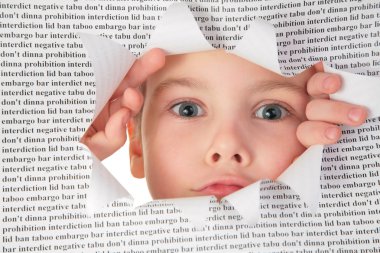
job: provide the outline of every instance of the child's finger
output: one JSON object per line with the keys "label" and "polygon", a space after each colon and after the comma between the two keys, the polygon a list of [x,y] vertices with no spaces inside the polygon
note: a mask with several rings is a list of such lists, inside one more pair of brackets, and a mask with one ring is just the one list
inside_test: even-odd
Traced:
{"label": "child's finger", "polygon": [[131,113],[127,108],[122,108],[113,114],[109,119],[105,127],[104,131],[99,131],[92,136],[87,137],[83,139],[83,143],[87,145],[94,154],[101,160],[107,157],[123,146],[125,142],[127,137],[126,132],[126,125],[130,118]]}
{"label": "child's finger", "polygon": [[344,124],[352,126],[358,126],[362,124],[366,120],[368,112],[364,107],[359,106],[340,101],[329,100],[323,99],[314,99],[307,104],[306,111],[306,115],[309,120],[316,121],[323,121],[335,124]]}
{"label": "child's finger", "polygon": [[165,54],[163,50],[156,48],[150,50],[138,59],[137,59],[113,95],[112,98],[120,97],[124,91],[128,87],[136,87],[142,84],[146,80],[148,76],[152,74],[164,66],[165,60]]}
{"label": "child's finger", "polygon": [[133,88],[128,88],[124,91],[123,96],[121,101],[122,105],[122,106],[127,108],[131,111],[133,116],[137,114],[138,114],[142,107],[144,99],[143,95],[140,91],[140,90]]}
{"label": "child's finger", "polygon": [[[110,105],[108,102],[105,106],[93,121],[91,126],[98,130],[102,130],[104,129],[108,119],[110,116],[110,108],[109,110]],[[86,133],[85,136],[87,136]],[[89,135],[92,136],[92,135],[93,134]]]}
{"label": "child's finger", "polygon": [[127,88],[122,95],[122,96],[110,102],[110,106],[109,113],[111,115],[115,112],[119,110],[120,110],[120,108],[124,107],[128,109],[132,112],[132,115],[136,115],[140,110],[143,104],[143,102],[144,98],[142,94],[138,89],[134,88]]}
{"label": "child's finger", "polygon": [[297,137],[301,144],[307,147],[312,145],[321,144],[325,145],[329,144],[333,144],[337,142],[341,135],[341,129],[336,125],[324,122],[318,121],[305,121],[298,126],[297,131]]}
{"label": "child's finger", "polygon": [[307,91],[310,96],[315,97],[327,97],[326,95],[334,93],[340,89],[341,85],[341,80],[339,76],[339,75],[328,73],[323,72],[319,72],[315,74],[314,74],[309,80],[307,84]]}
{"label": "child's finger", "polygon": [[318,72],[323,72],[324,70],[323,63],[324,62],[321,61],[317,62],[317,63],[313,65],[315,71]]}

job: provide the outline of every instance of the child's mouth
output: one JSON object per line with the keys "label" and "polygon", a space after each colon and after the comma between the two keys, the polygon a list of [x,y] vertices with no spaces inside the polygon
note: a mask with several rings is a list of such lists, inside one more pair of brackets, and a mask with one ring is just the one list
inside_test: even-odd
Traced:
{"label": "child's mouth", "polygon": [[245,179],[238,177],[222,177],[224,178],[220,178],[217,180],[213,180],[194,190],[197,192],[201,194],[202,195],[213,195],[220,199],[230,194],[243,188],[249,184]]}
{"label": "child's mouth", "polygon": [[212,184],[207,186],[199,191],[202,195],[213,195],[217,197],[219,199],[243,188],[243,186],[237,185],[230,185],[215,183],[217,184]]}

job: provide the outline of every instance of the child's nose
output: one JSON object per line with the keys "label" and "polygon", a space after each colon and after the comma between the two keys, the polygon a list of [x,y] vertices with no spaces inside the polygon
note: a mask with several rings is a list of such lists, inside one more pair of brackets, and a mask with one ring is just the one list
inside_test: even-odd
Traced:
{"label": "child's nose", "polygon": [[236,168],[240,168],[248,166],[251,162],[251,154],[248,145],[249,141],[245,138],[243,133],[236,127],[221,128],[213,135],[209,149],[206,155],[206,163],[210,166],[226,167],[232,169]]}

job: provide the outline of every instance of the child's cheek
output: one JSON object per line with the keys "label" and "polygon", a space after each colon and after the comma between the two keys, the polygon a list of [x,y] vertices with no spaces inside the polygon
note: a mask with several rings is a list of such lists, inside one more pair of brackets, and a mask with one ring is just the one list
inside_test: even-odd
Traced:
{"label": "child's cheek", "polygon": [[186,196],[186,189],[192,185],[192,175],[194,175],[194,165],[197,155],[197,148],[193,145],[195,135],[192,132],[190,127],[187,127],[186,122],[177,119],[172,116],[158,117],[152,116],[146,122],[145,135],[144,159],[146,175],[151,193],[154,198],[166,198]]}
{"label": "child's cheek", "polygon": [[266,175],[261,175],[264,178],[276,179],[283,171],[289,167],[293,161],[305,151],[304,147],[298,140],[296,136],[296,131],[298,124],[295,122],[283,122],[277,125],[272,124],[262,129],[263,136],[258,137],[258,142],[256,149],[259,162],[265,168]]}

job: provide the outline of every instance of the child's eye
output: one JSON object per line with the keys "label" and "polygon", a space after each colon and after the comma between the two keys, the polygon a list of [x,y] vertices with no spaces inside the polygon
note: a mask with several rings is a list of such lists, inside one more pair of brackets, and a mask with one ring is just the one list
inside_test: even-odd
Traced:
{"label": "child's eye", "polygon": [[203,109],[199,105],[195,103],[190,101],[185,101],[187,102],[181,102],[174,105],[171,109],[175,114],[180,116],[181,117],[193,117],[202,116],[204,113]]}
{"label": "child's eye", "polygon": [[289,114],[288,110],[283,107],[283,106],[276,104],[268,104],[262,106],[255,112],[255,116],[258,118],[264,119],[267,120],[278,120],[283,118]]}

